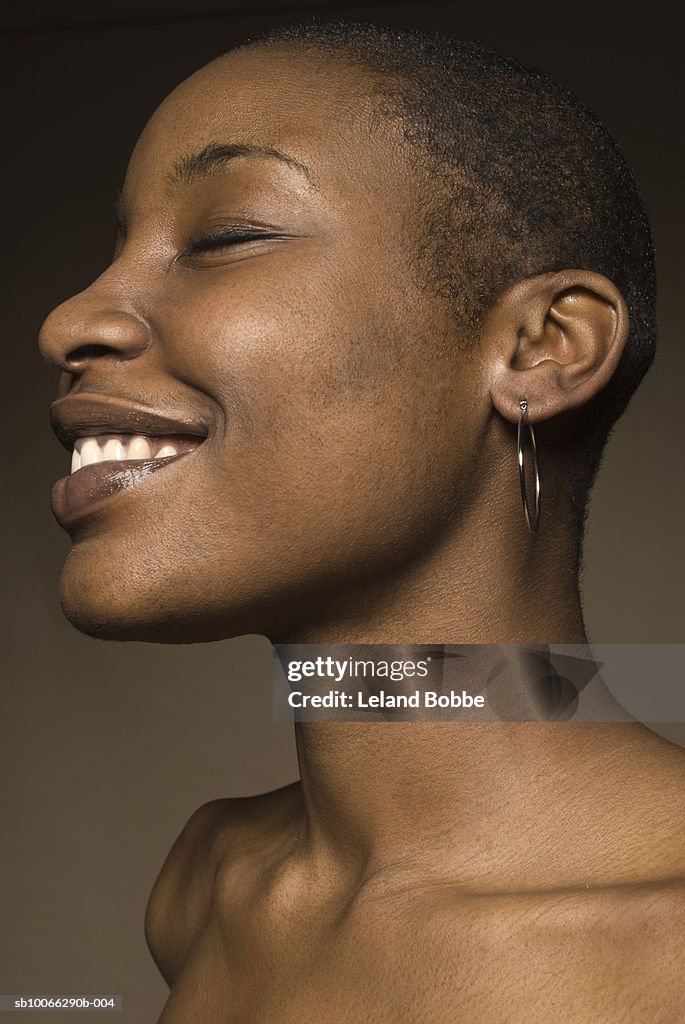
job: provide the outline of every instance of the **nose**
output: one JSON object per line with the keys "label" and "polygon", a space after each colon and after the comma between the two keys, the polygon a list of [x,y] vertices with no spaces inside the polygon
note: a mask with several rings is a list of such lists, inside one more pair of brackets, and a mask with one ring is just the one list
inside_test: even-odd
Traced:
{"label": "nose", "polygon": [[146,350],[150,342],[150,329],[143,319],[129,310],[123,309],[120,305],[92,287],[71,298],[52,311],[43,323],[39,335],[39,348],[43,357],[64,371],[74,374],[82,373],[93,360],[109,356],[119,360],[126,360],[134,358]]}

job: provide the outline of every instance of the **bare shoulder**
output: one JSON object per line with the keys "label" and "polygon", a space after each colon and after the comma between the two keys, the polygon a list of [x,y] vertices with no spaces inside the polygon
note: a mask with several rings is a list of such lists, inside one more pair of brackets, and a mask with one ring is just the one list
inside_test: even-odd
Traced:
{"label": "bare shoulder", "polygon": [[399,1004],[413,1007],[416,1019],[452,1020],[457,1005],[463,1022],[524,1020],[536,1024],[562,1018],[568,1024],[621,1024],[637,1020],[660,1024],[680,1020],[685,999],[685,879],[676,878],[637,886],[615,886],[595,891],[584,889],[511,893],[468,892],[458,886],[428,883],[421,886],[384,885],[365,899],[356,916],[354,949],[363,953],[354,970],[371,988],[374,977],[383,977]]}
{"label": "bare shoulder", "polygon": [[170,849],[152,889],[145,912],[145,937],[152,956],[165,981],[171,986],[186,960],[191,947],[207,921],[211,908],[214,883],[217,873],[228,857],[236,859],[277,833],[285,817],[292,821],[293,809],[300,804],[300,785],[296,782],[276,790],[250,797],[216,799],[203,804],[193,812]]}

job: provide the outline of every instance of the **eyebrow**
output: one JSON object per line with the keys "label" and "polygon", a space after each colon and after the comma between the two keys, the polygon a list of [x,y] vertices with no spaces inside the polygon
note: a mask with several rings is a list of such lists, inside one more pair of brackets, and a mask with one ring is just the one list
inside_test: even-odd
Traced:
{"label": "eyebrow", "polygon": [[[181,187],[186,187],[198,181],[209,177],[225,168],[237,158],[246,157],[250,159],[275,159],[300,173],[307,181],[311,188],[318,190],[309,167],[297,158],[274,147],[260,146],[247,143],[216,143],[209,144],[199,151],[184,157],[176,163],[171,174],[167,175],[167,183],[172,190]],[[127,220],[122,192],[118,192],[115,203],[115,214],[117,226],[120,233],[125,236]]]}
{"label": "eyebrow", "polygon": [[314,186],[311,172],[305,164],[293,156],[273,147],[258,146],[246,143],[210,143],[200,151],[185,157],[176,164],[173,173],[169,177],[170,185],[188,185],[199,179],[209,176],[237,158],[246,157],[253,159],[275,159],[293,168],[305,177],[311,186]]}

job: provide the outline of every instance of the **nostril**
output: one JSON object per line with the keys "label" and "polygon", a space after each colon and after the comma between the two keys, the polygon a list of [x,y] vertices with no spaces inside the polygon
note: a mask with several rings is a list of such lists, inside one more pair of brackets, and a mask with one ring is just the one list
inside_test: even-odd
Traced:
{"label": "nostril", "polygon": [[86,344],[72,350],[67,357],[67,362],[71,364],[83,362],[82,361],[110,354],[112,350],[109,346],[100,344]]}

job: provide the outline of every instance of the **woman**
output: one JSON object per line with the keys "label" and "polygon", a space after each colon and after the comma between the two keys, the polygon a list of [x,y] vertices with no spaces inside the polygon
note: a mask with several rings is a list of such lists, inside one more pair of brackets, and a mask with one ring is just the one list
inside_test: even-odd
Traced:
{"label": "woman", "polygon": [[[474,46],[350,24],[289,30],[233,51],[188,78],[156,111],[134,150],[121,197],[116,258],[93,285],[52,312],[41,332],[42,353],[64,371],[52,421],[73,456],[72,474],[55,484],[52,507],[74,541],[59,583],[64,613],[83,631],[99,637],[189,643],[258,632],[288,643],[585,644],[578,581],[585,505],[607,435],[654,357],[654,269],[648,224],[631,176],[605,129],[572,97],[545,77]],[[296,728],[301,782],[254,798],[211,801],[193,814],[166,861],[148,905],[146,931],[153,955],[172,991],[161,1021],[569,1021],[673,1021],[681,1015],[685,855],[680,817],[685,781],[683,754],[637,722],[309,723]],[[528,450],[529,485],[522,507],[517,460]],[[523,671],[511,687],[526,707],[532,682]],[[542,503],[529,482],[538,469]]]}

